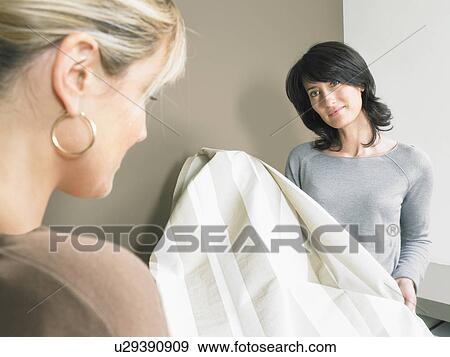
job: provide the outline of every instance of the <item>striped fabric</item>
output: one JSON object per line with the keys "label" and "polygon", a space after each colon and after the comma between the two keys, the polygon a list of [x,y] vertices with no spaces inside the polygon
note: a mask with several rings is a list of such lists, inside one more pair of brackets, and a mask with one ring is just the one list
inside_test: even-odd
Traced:
{"label": "striped fabric", "polygon": [[[171,336],[432,336],[425,324],[404,305],[402,295],[395,281],[363,247],[359,246],[358,253],[349,252],[350,237],[346,230],[326,233],[319,238],[324,246],[337,245],[346,247],[342,253],[331,253],[318,249],[310,234],[319,226],[338,223],[321,206],[272,167],[246,153],[238,151],[224,151],[204,148],[196,155],[188,159],[181,170],[175,190],[171,215],[164,235],[158,244],[150,260],[150,269],[158,287]],[[227,252],[207,252],[200,248],[193,252],[183,252],[183,247],[191,245],[185,236],[167,234],[174,227],[190,232],[194,229],[182,226],[197,226],[195,233],[184,233],[196,236],[201,245],[210,240],[210,246],[227,246]],[[304,226],[303,234],[273,232],[275,226],[283,224],[292,227]],[[227,226],[223,233],[211,233],[212,238],[206,239],[201,227],[207,225]],[[251,235],[251,226],[265,245],[256,245],[273,251],[249,252],[257,237]],[[297,250],[287,244],[280,245],[278,254],[273,243],[283,241],[296,244]],[[248,235],[252,236],[237,250],[238,243]]]}

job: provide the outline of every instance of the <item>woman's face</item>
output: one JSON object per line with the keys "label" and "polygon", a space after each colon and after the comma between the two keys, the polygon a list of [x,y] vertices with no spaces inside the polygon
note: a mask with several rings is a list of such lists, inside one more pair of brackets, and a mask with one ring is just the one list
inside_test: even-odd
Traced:
{"label": "woman's face", "polygon": [[[100,79],[91,76],[92,88],[89,94],[80,98],[79,109],[90,119],[95,122],[97,134],[94,145],[81,157],[74,159],[64,159],[64,176],[58,187],[61,191],[80,197],[104,197],[112,191],[114,175],[119,168],[126,153],[132,146],[145,139],[147,135],[145,106],[147,98],[143,95],[158,75],[166,61],[166,46],[161,46],[159,50],[150,57],[133,63],[119,79],[105,77]],[[81,126],[79,121],[66,121],[66,129],[61,125],[60,135],[63,146],[71,151],[78,151],[89,143],[89,131],[86,126]]]}
{"label": "woman's face", "polygon": [[336,80],[328,83],[322,82],[314,82],[304,81],[303,85],[307,93],[311,103],[312,108],[319,114],[323,121],[333,128],[340,129],[350,124],[357,118],[361,111],[362,105],[362,101],[361,88],[354,86],[340,83]]}

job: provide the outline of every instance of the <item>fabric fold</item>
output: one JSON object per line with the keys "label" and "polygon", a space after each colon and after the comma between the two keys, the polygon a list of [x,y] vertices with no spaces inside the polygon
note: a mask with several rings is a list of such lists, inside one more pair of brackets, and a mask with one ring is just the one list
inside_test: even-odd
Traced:
{"label": "fabric fold", "polygon": [[[320,205],[276,170],[262,161],[241,151],[228,151],[203,148],[198,154],[187,159],[180,173],[173,196],[172,211],[163,236],[155,248],[150,260],[150,269],[158,287],[170,334],[174,336],[432,336],[422,320],[404,305],[402,295],[395,281],[363,246],[353,241],[358,247],[357,253],[349,251],[350,241],[355,239],[345,230],[337,230],[338,222]],[[327,231],[318,238],[312,233],[326,225],[333,226],[335,231]],[[339,246],[343,252],[324,251],[324,247]]]}

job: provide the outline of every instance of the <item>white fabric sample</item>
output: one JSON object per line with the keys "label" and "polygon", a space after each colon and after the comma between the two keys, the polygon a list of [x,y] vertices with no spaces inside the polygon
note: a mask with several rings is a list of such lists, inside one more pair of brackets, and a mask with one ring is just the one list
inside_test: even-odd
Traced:
{"label": "white fabric sample", "polygon": [[[342,253],[324,252],[317,248],[310,236],[317,227],[330,224],[337,225],[337,221],[315,201],[276,170],[258,159],[239,151],[224,151],[204,148],[196,155],[188,159],[182,169],[175,189],[171,214],[166,230],[150,259],[150,269],[158,287],[170,334],[174,336],[432,336],[423,321],[405,306],[401,292],[396,282],[370,254],[359,244],[357,253],[349,252],[350,237],[346,230],[325,233],[319,239],[324,246],[337,245],[346,247]],[[211,245],[231,247],[237,243],[237,239],[250,225],[255,229],[267,249],[271,249],[274,242],[283,239],[296,240],[308,252],[298,252],[292,247],[285,244],[279,248],[279,252],[246,252],[245,247],[238,252],[201,252],[200,248],[193,252],[170,252],[175,248],[181,248],[191,243],[177,234],[177,240],[167,234],[169,227],[198,226],[194,233],[185,233],[196,236],[201,242],[201,225],[220,225],[228,227],[222,234],[225,239]],[[273,233],[274,227],[281,224],[307,228],[300,237],[292,233]],[[246,245],[250,246],[254,243],[249,238]]]}

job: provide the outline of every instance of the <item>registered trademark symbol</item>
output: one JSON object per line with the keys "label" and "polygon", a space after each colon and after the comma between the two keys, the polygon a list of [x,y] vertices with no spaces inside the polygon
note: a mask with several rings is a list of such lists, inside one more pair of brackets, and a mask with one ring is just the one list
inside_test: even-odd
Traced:
{"label": "registered trademark symbol", "polygon": [[399,232],[399,228],[398,225],[394,224],[390,224],[386,229],[388,235],[392,237],[397,236]]}

